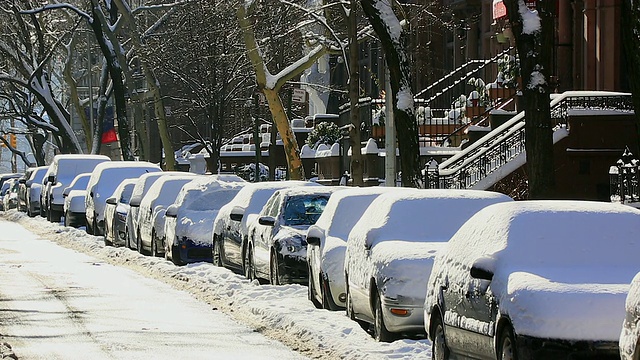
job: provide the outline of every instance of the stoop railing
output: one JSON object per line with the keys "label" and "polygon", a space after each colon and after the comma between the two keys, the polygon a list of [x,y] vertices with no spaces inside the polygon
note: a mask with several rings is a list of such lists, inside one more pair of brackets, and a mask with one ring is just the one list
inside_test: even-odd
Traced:
{"label": "stoop railing", "polygon": [[[512,118],[451,158],[436,166],[432,163],[425,168],[424,172],[425,176],[424,183],[426,187],[452,189],[487,189],[494,184],[526,163],[525,146],[525,121],[524,112],[520,112]],[[567,136],[569,131],[567,122],[569,111],[581,109],[608,109],[629,111],[634,109],[630,94],[622,93],[571,91],[553,97],[550,104],[551,108],[551,117],[554,127],[554,143]]]}

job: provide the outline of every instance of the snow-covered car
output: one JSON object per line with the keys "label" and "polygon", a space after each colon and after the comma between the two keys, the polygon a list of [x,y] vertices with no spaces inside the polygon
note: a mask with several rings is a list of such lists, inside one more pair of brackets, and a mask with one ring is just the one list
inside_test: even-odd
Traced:
{"label": "snow-covered car", "polygon": [[144,174],[139,177],[133,190],[129,204],[129,209],[126,220],[125,229],[126,233],[125,246],[131,249],[137,249],[138,240],[137,239],[138,219],[139,219],[138,215],[140,203],[142,199],[154,182],[158,180],[162,176],[180,176],[186,173],[185,172],[171,171],[159,172]]}
{"label": "snow-covered car", "polygon": [[183,186],[174,204],[168,207],[165,214],[165,258],[173,261],[174,264],[180,265],[188,263],[204,261],[211,262],[212,256],[213,222],[220,208],[232,200],[247,182],[232,182],[220,181],[214,176],[207,176],[203,178],[198,178]]}
{"label": "snow-covered car", "polygon": [[618,342],[625,313],[625,301],[630,283],[640,268],[637,255],[640,251],[640,210],[619,204],[572,201],[523,201],[493,205],[481,210],[459,229],[436,259],[428,284],[424,308],[425,329],[432,340],[434,358],[443,359],[455,354],[477,358],[521,359],[618,358],[619,354]]}
{"label": "snow-covered car", "polygon": [[340,310],[345,308],[346,302],[346,288],[344,274],[344,261],[347,239],[350,231],[373,200],[383,193],[391,191],[402,191],[407,188],[385,187],[369,187],[365,188],[349,188],[332,194],[322,214],[316,223],[309,228],[307,234],[307,260],[309,268],[308,297],[316,307],[332,310]]}
{"label": "snow-covered car", "polygon": [[374,338],[378,341],[390,341],[402,334],[424,334],[423,315],[422,307],[424,303],[427,282],[435,255],[467,220],[478,211],[491,204],[513,200],[504,194],[472,190],[431,190],[410,189],[382,194],[376,198],[362,215],[349,234],[344,265],[347,288],[347,300],[346,309],[349,317],[363,324],[372,324]]}
{"label": "snow-covered car", "polygon": [[221,208],[214,222],[214,265],[223,266],[236,272],[244,273],[246,257],[247,231],[247,220],[250,214],[257,214],[275,191],[289,187],[308,186],[322,186],[314,182],[298,181],[275,181],[269,182],[248,183],[232,201]]}
{"label": "snow-covered car", "polygon": [[184,172],[182,176],[164,176],[155,181],[143,198],[140,204],[138,214],[138,227],[136,231],[137,247],[139,252],[144,254],[148,251],[151,256],[159,256],[164,254],[164,222],[166,207],[174,203],[183,186],[196,178],[196,174]]}
{"label": "snow-covered car", "polygon": [[26,192],[27,188],[26,183],[27,181],[35,170],[35,168],[31,167],[25,170],[25,172],[18,180],[19,185],[18,186],[18,197],[17,210],[21,212],[26,212],[27,208],[27,194]]}
{"label": "snow-covered car", "polygon": [[308,284],[307,248],[306,233],[309,227],[315,223],[322,213],[332,193],[342,189],[341,187],[326,187],[297,187],[278,190],[271,197],[258,214],[252,215],[248,218],[247,270],[248,278],[266,281],[274,285],[298,283],[299,284]]}
{"label": "snow-covered car", "polygon": [[[3,210],[7,211],[11,209],[16,209],[18,204],[19,178],[11,178],[6,181],[7,188],[2,198],[3,202]],[[4,189],[4,183],[3,186]]]}
{"label": "snow-covered car", "polygon": [[635,360],[640,359],[640,272],[634,278],[631,283],[628,294],[626,298],[625,305],[626,315],[623,324],[619,342],[620,354],[620,358],[623,360]]}
{"label": "snow-covered car", "polygon": [[106,204],[106,200],[112,195],[116,188],[123,180],[128,179],[137,178],[146,173],[157,172],[162,172],[159,166],[148,162],[140,161],[113,161],[97,165],[91,176],[87,189],[87,194],[85,199],[87,228],[88,233],[94,235],[102,235],[104,227],[104,208]]}
{"label": "snow-covered car", "polygon": [[63,214],[64,212],[64,225],[67,226],[78,227],[85,226],[85,208],[84,199],[88,182],[91,176],[91,173],[83,173],[77,175],[63,191],[62,195],[64,199]]}
{"label": "snow-covered car", "polygon": [[133,189],[138,179],[125,179],[118,186],[110,198],[109,197],[106,201],[104,216],[104,241],[106,246],[124,245],[126,217],[129,209],[129,203]]}
{"label": "snow-covered car", "polygon": [[44,189],[43,198],[47,201],[43,204],[46,206],[46,215],[48,220],[54,222],[59,222],[64,213],[64,204],[63,191],[73,180],[78,174],[85,173],[91,173],[99,163],[110,162],[109,157],[103,155],[69,154],[62,154],[55,156],[47,172],[47,183]]}
{"label": "snow-covered car", "polygon": [[20,178],[23,174],[13,173],[7,173],[3,174],[0,174],[0,210],[7,210],[9,209],[5,209],[4,201],[4,197],[7,193],[9,190],[9,184],[7,184],[7,181]]}
{"label": "snow-covered car", "polygon": [[42,188],[42,181],[48,169],[48,166],[36,167],[32,172],[30,176],[25,183],[26,190],[26,211],[28,216],[32,217],[37,215],[40,211],[40,196]]}

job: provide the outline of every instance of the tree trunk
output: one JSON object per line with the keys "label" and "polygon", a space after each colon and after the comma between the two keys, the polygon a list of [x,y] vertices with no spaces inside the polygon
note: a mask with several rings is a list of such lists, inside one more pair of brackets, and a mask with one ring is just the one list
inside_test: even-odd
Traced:
{"label": "tree trunk", "polygon": [[[553,148],[553,133],[550,115],[549,76],[552,70],[553,28],[556,1],[541,1],[537,2],[540,25],[539,29],[528,30],[532,24],[531,15],[523,0],[504,0],[508,13],[520,59],[521,73],[523,81],[523,102],[525,114],[525,144],[527,173],[529,177],[529,199],[536,199],[553,198],[555,193],[555,182]],[[527,27],[524,27],[522,12],[528,12]]]}
{"label": "tree trunk", "polygon": [[305,178],[304,170],[300,156],[300,151],[295,137],[290,126],[284,107],[277,91],[278,90],[268,89],[264,88],[263,91],[267,100],[272,116],[274,122],[282,138],[285,154],[288,160],[289,166],[289,178],[292,180],[304,180]]}
{"label": "tree trunk", "polygon": [[[401,173],[402,185],[406,187],[418,187],[421,182],[418,135],[418,130],[414,115],[413,94],[411,90],[410,71],[408,56],[406,52],[407,36],[406,30],[400,24],[387,0],[361,0],[363,11],[370,22],[382,45],[389,70],[392,93],[386,96],[393,96],[393,111],[399,151],[401,162]],[[394,22],[394,30],[389,27],[389,22]],[[400,29],[399,33],[396,29]]]}
{"label": "tree trunk", "polygon": [[102,29],[102,16],[98,13],[99,9],[96,9],[97,6],[92,7],[92,15],[93,19],[89,23],[93,30],[100,48],[106,60],[109,72],[113,85],[113,93],[116,109],[115,113],[118,123],[118,134],[123,160],[129,161],[134,160],[133,154],[131,150],[129,123],[127,112],[125,95],[127,94],[127,89],[124,83],[124,79],[122,65],[118,58],[114,48],[114,44],[107,39]]}
{"label": "tree trunk", "polygon": [[[622,19],[622,43],[627,62],[627,70],[629,74],[629,83],[632,94],[632,99],[635,111],[637,136],[640,138],[640,53],[638,50],[640,47],[640,4],[638,1],[624,0],[622,3]],[[640,154],[640,148],[637,147],[633,150],[636,155]]]}
{"label": "tree trunk", "polygon": [[358,5],[356,0],[351,0],[348,20],[349,52],[349,70],[350,74],[349,79],[350,117],[351,127],[349,133],[349,142],[351,149],[351,176],[354,186],[364,186],[361,147],[361,138],[359,110],[359,76],[359,66],[358,62],[359,50],[359,45],[357,37],[357,7]]}

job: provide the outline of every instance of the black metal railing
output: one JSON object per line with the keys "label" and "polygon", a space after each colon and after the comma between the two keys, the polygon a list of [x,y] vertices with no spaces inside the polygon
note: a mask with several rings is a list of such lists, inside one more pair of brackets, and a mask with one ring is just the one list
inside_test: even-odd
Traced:
{"label": "black metal railing", "polygon": [[[514,116],[514,117],[459,153],[438,166],[438,181],[434,182],[433,179],[424,179],[425,186],[437,185],[438,188],[471,188],[486,189],[496,181],[486,181],[488,176],[495,173],[521,155],[519,163],[513,166],[524,164],[525,136],[524,137],[525,124],[524,111]],[[568,92],[554,97],[551,101],[551,117],[555,131],[564,131],[568,133],[568,118],[570,111],[594,109],[634,110],[630,95],[617,93],[593,92]],[[505,176],[510,172],[506,169],[500,173]],[[428,173],[426,168],[424,174]]]}
{"label": "black metal railing", "polygon": [[611,166],[609,171],[610,181],[610,201],[624,204],[640,202],[640,190],[639,186],[640,170],[640,163],[627,147],[621,158],[617,161],[615,165]]}
{"label": "black metal railing", "polygon": [[[454,100],[458,98],[461,94],[467,94],[470,87],[467,83],[470,78],[475,77],[479,77],[483,79],[489,79],[489,74],[483,72],[490,65],[496,63],[505,55],[515,50],[511,47],[506,49],[489,59],[483,60],[471,60],[457,68],[445,76],[419,92],[415,96],[416,99],[422,99],[432,110],[434,117],[442,117],[444,111],[449,110]],[[495,72],[491,74],[495,77]]]}

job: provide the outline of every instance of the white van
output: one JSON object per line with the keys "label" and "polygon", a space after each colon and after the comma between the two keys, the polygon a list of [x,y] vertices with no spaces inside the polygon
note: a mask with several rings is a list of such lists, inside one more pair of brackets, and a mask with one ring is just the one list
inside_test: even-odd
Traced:
{"label": "white van", "polygon": [[104,211],[106,204],[106,200],[110,197],[121,182],[126,179],[132,179],[137,178],[146,173],[157,172],[163,171],[159,166],[148,162],[128,161],[115,161],[98,165],[90,178],[85,199],[86,209],[86,228],[88,233],[94,235],[99,235],[103,234],[104,224]]}
{"label": "white van", "polygon": [[43,202],[40,206],[46,206],[47,220],[54,222],[59,222],[64,210],[64,205],[63,190],[68,187],[77,175],[83,173],[91,173],[98,164],[111,161],[109,157],[101,155],[69,154],[55,155],[53,162],[49,168],[46,181],[46,186],[43,190]]}

